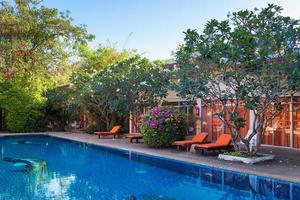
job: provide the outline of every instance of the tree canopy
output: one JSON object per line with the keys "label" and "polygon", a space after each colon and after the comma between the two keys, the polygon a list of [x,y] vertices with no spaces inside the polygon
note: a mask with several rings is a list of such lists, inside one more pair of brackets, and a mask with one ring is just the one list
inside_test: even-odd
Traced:
{"label": "tree canopy", "polygon": [[95,49],[90,48],[87,44],[85,44],[81,45],[79,49],[80,54],[80,62],[79,60],[80,69],[83,70],[88,73],[92,73],[101,70],[126,59],[135,52],[126,49],[119,51],[113,44],[109,43],[104,43],[106,44],[101,44]]}
{"label": "tree canopy", "polygon": [[74,91],[76,91],[75,99],[79,100],[80,105],[86,108],[98,118],[100,122],[105,123],[108,129],[114,115],[122,115],[129,116],[130,111],[135,114],[142,112],[144,108],[156,106],[160,99],[166,96],[170,78],[170,74],[163,70],[161,63],[150,62],[148,59],[135,55],[117,63],[91,74],[77,74],[73,77]]}
{"label": "tree canopy", "polygon": [[63,75],[62,68],[66,69],[71,55],[77,49],[78,45],[84,43],[93,38],[93,35],[88,34],[84,26],[77,26],[72,24],[72,20],[67,12],[60,12],[56,9],[52,8],[48,8],[40,5],[40,1],[30,0],[17,0],[13,1],[0,1],[0,87],[0,108],[6,110],[6,114],[7,128],[12,131],[24,131],[27,124],[32,124],[35,116],[42,114],[38,111],[46,101],[44,94],[47,89],[55,85],[57,80],[57,74]]}
{"label": "tree canopy", "polygon": [[[214,19],[208,22],[202,34],[190,29],[185,32],[185,43],[180,45],[176,54],[181,67],[179,75],[178,91],[183,96],[189,98],[201,98],[202,102],[214,109],[218,118],[230,129],[235,145],[238,140],[243,141],[250,155],[257,152],[260,142],[262,133],[268,120],[266,114],[271,106],[276,103],[279,97],[293,93],[298,87],[300,65],[299,43],[300,33],[299,20],[292,19],[281,15],[282,8],[270,3],[267,7],[260,10],[256,9],[252,11],[244,10],[230,14],[227,20],[222,21],[218,21]],[[246,138],[243,138],[239,130],[245,125],[245,120],[242,116],[238,108],[242,108],[252,110],[254,114],[254,125],[250,128],[250,132]],[[250,142],[256,135],[256,145],[251,146]],[[216,105],[220,105],[221,109],[217,110]]]}

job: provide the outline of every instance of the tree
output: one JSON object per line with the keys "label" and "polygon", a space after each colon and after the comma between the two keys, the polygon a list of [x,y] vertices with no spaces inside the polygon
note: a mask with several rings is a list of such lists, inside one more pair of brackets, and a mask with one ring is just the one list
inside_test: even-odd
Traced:
{"label": "tree", "polygon": [[44,115],[43,119],[41,120],[44,127],[50,128],[53,132],[55,130],[64,131],[68,130],[68,129],[73,121],[77,119],[78,115],[78,107],[73,103],[72,96],[71,88],[67,85],[63,85],[63,86],[56,87],[50,90],[50,89],[47,90],[46,95],[47,101],[45,105],[42,110]]}
{"label": "tree", "polygon": [[[75,69],[71,77],[70,83],[70,93],[69,97],[73,97],[71,100],[73,107],[77,107],[77,110],[85,110],[90,112],[92,117],[99,120],[99,115],[103,114],[105,113],[100,113],[99,108],[93,109],[93,107],[89,104],[91,99],[90,96],[92,78],[94,74],[111,66],[119,62],[126,60],[132,53],[132,52],[128,50],[124,50],[120,51],[112,45],[108,43],[109,44],[101,44],[95,49],[90,48],[89,46],[85,44],[81,45],[79,49],[80,54],[80,58],[78,62],[73,65]],[[99,121],[102,121],[97,124],[104,129],[108,128],[107,127],[107,123],[102,120]],[[96,113],[98,109],[98,114]],[[103,127],[103,123],[105,124]]]}
{"label": "tree", "polygon": [[159,63],[153,63],[146,59],[139,56],[134,56],[119,62],[109,67],[107,67],[91,75],[83,74],[73,77],[74,90],[80,93],[77,97],[83,106],[96,116],[99,121],[99,124],[103,123],[107,125],[104,129],[108,129],[111,125],[113,119],[116,115],[121,114],[128,116],[130,111],[134,114],[142,112],[144,108],[155,106],[160,99],[166,95],[169,81],[169,73],[165,72]]}
{"label": "tree", "polygon": [[25,127],[35,123],[30,120],[42,114],[39,112],[46,100],[44,94],[47,89],[54,86],[57,76],[57,72],[61,71],[61,65],[65,67],[68,60],[80,44],[94,38],[87,33],[84,26],[77,26],[73,25],[68,13],[60,12],[56,9],[52,8],[47,8],[40,5],[40,1],[32,0],[17,0],[13,1],[0,1],[0,72],[1,76],[0,85],[0,107],[6,111],[6,119],[9,130],[17,132],[29,130]]}
{"label": "tree", "polygon": [[107,44],[99,44],[99,46],[95,49],[90,48],[90,47],[86,44],[81,45],[79,49],[80,55],[80,62],[79,60],[80,69],[83,70],[88,73],[92,73],[100,70],[110,66],[114,64],[124,60],[131,56],[134,52],[133,51],[124,49],[125,50],[119,51],[113,44],[109,43],[105,43]]}
{"label": "tree", "polygon": [[[117,95],[113,102],[113,107],[121,109],[125,113],[130,113],[130,116],[137,116],[141,115],[144,111],[144,109],[151,108],[158,105],[162,99],[162,98],[166,97],[169,87],[172,73],[169,69],[165,67],[164,62],[156,61],[152,62],[145,58],[141,58],[140,56],[135,56],[123,62],[118,63],[117,65],[113,67],[112,73],[117,75],[117,76],[121,77],[120,82],[117,89]],[[134,127],[138,129],[137,124],[133,124],[137,127]],[[132,119],[133,123],[135,121]]]}
{"label": "tree", "polygon": [[[282,8],[270,3],[267,7],[260,10],[256,9],[253,11],[245,10],[233,13],[229,15],[227,20],[223,21],[212,20],[208,22],[202,34],[198,34],[195,30],[187,30],[185,33],[185,43],[179,47],[176,55],[181,67],[179,74],[178,90],[181,95],[190,98],[201,98],[202,102],[210,107],[215,111],[217,116],[226,126],[230,131],[236,151],[239,149],[237,142],[240,141],[244,144],[249,154],[252,155],[256,153],[260,147],[262,134],[268,121],[273,118],[266,114],[270,111],[270,106],[274,107],[272,116],[276,116],[276,113],[280,112],[280,102],[277,101],[279,97],[292,94],[299,88],[297,81],[299,81],[300,60],[298,48],[300,34],[299,21],[281,15]],[[245,120],[239,108],[248,109],[252,111],[254,115],[254,121],[247,137],[242,137],[239,129],[245,126]],[[252,145],[251,140],[256,137],[257,142]],[[216,108],[220,105],[220,109]]]}

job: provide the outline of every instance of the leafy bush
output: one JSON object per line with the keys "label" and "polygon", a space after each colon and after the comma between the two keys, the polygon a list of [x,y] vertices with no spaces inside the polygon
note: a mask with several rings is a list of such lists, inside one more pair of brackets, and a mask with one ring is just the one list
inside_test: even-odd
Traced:
{"label": "leafy bush", "polygon": [[236,157],[251,158],[259,157],[262,155],[257,154],[254,156],[248,154],[248,152],[240,151],[235,151],[233,152],[225,152],[224,155],[236,156]]}
{"label": "leafy bush", "polygon": [[27,74],[23,74],[14,77],[9,80],[3,81],[2,83],[0,79],[0,91],[2,92],[0,98],[0,106],[5,112],[5,121],[7,129],[11,132],[28,132],[37,131],[41,130],[40,123],[41,118],[43,118],[43,114],[41,110],[45,104],[46,100],[44,93],[46,89],[50,83],[50,81],[39,77],[31,77]]}
{"label": "leafy bush", "polygon": [[183,139],[187,131],[187,124],[184,116],[174,112],[166,108],[155,107],[151,112],[144,117],[143,122],[141,126],[141,133],[143,136],[145,144],[152,147],[166,147],[171,145],[174,141]]}
{"label": "leafy bush", "polygon": [[89,134],[93,134],[94,132],[99,131],[99,127],[95,125],[91,125],[87,127],[85,131],[85,132]]}
{"label": "leafy bush", "polygon": [[78,108],[73,104],[72,99],[72,92],[69,86],[65,85],[66,86],[61,86],[47,91],[46,94],[47,101],[46,104],[43,109],[43,113],[45,117],[43,118],[45,126],[48,129],[52,131],[64,131],[69,130],[71,123],[77,120],[76,116],[78,115]]}

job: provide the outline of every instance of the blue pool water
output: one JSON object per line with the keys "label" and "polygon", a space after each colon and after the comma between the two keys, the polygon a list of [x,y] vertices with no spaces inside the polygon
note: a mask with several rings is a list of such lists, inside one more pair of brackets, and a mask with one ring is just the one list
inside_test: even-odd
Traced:
{"label": "blue pool water", "polygon": [[0,138],[1,155],[0,166],[0,200],[39,199],[75,199],[116,200],[199,200],[203,199],[208,200],[252,200],[285,199],[300,200],[300,185],[298,184],[229,171],[201,166],[165,159],[114,149],[101,147],[45,136],[15,136]]}

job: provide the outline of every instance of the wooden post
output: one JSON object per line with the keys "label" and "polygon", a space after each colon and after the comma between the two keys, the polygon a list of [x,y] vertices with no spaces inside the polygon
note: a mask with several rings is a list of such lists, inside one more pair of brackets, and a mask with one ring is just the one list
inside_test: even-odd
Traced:
{"label": "wooden post", "polygon": [[294,120],[293,112],[294,112],[293,108],[294,110],[293,105],[293,96],[292,94],[290,99],[291,101],[289,107],[290,105],[289,111],[290,109],[290,145],[289,145],[292,149],[293,147],[293,140],[294,142],[293,137],[294,123],[292,122],[294,122],[293,118]]}
{"label": "wooden post", "polygon": [[133,121],[132,117],[132,113],[130,112],[129,112],[129,133],[132,133],[132,119]]}
{"label": "wooden post", "polygon": [[210,109],[210,117],[209,121],[210,119],[210,124],[209,128],[211,136],[211,142],[214,142],[214,138],[213,127],[213,109],[212,108],[208,108]]}
{"label": "wooden post", "polygon": [[[275,126],[273,116],[271,116],[272,118],[271,124],[272,126],[272,145],[276,144],[275,143]],[[272,114],[274,110],[274,106],[272,106]]]}
{"label": "wooden post", "polygon": [[202,115],[200,114],[202,114],[202,110],[201,99],[197,99],[198,114],[195,124],[196,126],[195,130],[196,128],[196,132],[195,132],[196,134],[199,129],[199,132],[202,132],[202,118],[201,120]]}
{"label": "wooden post", "polygon": [[202,107],[202,102],[200,98],[198,101],[197,99],[197,103],[199,107],[199,113],[200,127],[200,132],[202,132],[202,121],[203,123],[202,119],[202,115],[203,117],[202,112],[203,112]]}

